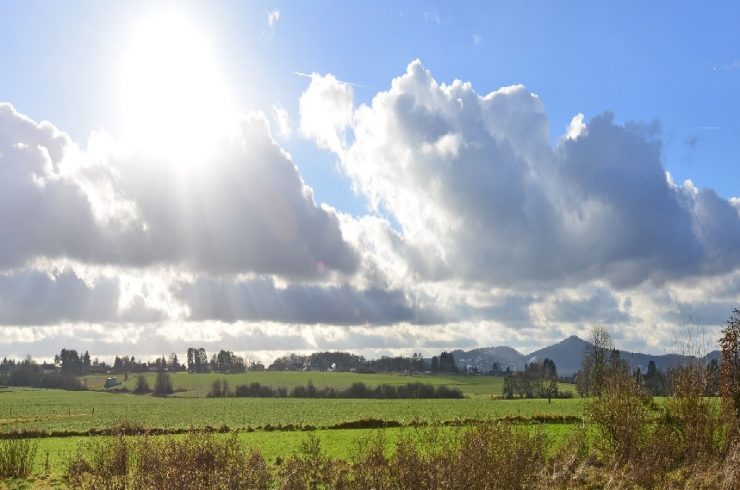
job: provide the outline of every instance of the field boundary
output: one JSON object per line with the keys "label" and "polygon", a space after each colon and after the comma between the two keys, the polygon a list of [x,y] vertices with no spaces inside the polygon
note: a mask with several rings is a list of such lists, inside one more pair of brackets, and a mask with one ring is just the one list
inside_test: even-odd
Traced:
{"label": "field boundary", "polygon": [[558,415],[541,414],[530,416],[508,416],[485,419],[477,419],[469,418],[440,421],[430,421],[416,420],[408,422],[368,418],[322,426],[291,424],[285,424],[239,427],[231,427],[224,425],[217,427],[208,426],[185,428],[167,428],[145,427],[134,425],[123,425],[106,428],[93,428],[86,430],[53,430],[27,429],[4,432],[0,432],[0,440],[9,439],[52,438],[127,435],[180,435],[192,433],[268,432],[277,431],[290,432],[326,430],[367,429],[400,428],[405,427],[409,428],[435,426],[454,427],[477,425],[498,422],[521,424],[577,424],[585,422],[582,417],[571,415]]}

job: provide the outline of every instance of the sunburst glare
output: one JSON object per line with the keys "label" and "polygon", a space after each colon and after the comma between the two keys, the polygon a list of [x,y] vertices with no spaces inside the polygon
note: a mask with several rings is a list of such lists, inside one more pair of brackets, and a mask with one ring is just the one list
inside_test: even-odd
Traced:
{"label": "sunburst glare", "polygon": [[204,162],[212,150],[229,119],[230,95],[224,74],[211,48],[208,36],[189,19],[178,13],[162,13],[144,19],[134,29],[123,61],[120,94],[121,114],[125,140],[136,150],[188,167]]}

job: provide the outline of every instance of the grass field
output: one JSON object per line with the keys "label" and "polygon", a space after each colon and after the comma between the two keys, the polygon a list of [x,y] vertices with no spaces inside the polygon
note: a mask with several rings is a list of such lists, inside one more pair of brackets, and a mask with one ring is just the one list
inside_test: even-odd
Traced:
{"label": "grass field", "polygon": [[[184,390],[165,398],[108,392],[102,389],[105,377],[84,377],[89,390],[80,392],[36,389],[0,388],[0,432],[29,431],[83,433],[91,429],[108,429],[122,424],[149,429],[196,429],[229,427],[247,447],[257,447],[269,461],[287,457],[298,449],[307,436],[305,426],[316,427],[310,432],[318,437],[325,453],[335,458],[350,458],[360,440],[381,433],[390,446],[403,431],[451,430],[442,428],[327,429],[338,424],[373,419],[397,422],[404,425],[454,422],[466,419],[485,420],[516,416],[527,418],[537,415],[559,415],[582,416],[583,400],[579,398],[552,400],[499,400],[503,378],[487,376],[440,376],[420,375],[414,376],[342,373],[302,373],[263,372],[229,375],[173,373],[172,378],[175,389]],[[292,387],[312,382],[317,386],[347,387],[356,382],[362,382],[369,386],[418,382],[459,388],[466,394],[466,399],[408,399],[402,400],[351,399],[249,398],[206,398],[211,382],[226,378],[231,386],[255,382],[265,385]],[[40,480],[31,485],[65,485],[62,477],[66,463],[73,454],[93,441],[112,436],[72,436],[63,437],[42,437],[33,439],[38,448],[33,470]],[[572,424],[530,424],[544,430],[553,441],[560,440],[577,426]],[[136,376],[131,374],[125,385],[132,389]],[[286,426],[292,426],[292,430],[269,430]],[[177,434],[152,437],[182,437]],[[147,374],[150,384],[154,382],[152,374]],[[571,390],[572,386],[564,384],[563,389]],[[29,481],[20,486],[26,488]]]}
{"label": "grass field", "polygon": [[[497,376],[454,375],[419,375],[369,374],[321,372],[267,372],[249,372],[227,375],[211,373],[207,374],[171,373],[172,384],[178,392],[172,396],[179,397],[206,397],[214,380],[226,379],[232,388],[240,384],[248,384],[254,382],[275,387],[286,387],[305,386],[309,381],[318,387],[329,386],[341,389],[350,387],[354,383],[361,382],[372,388],[380,384],[399,385],[415,382],[427,383],[434,385],[445,385],[451,388],[459,388],[467,397],[476,398],[483,397],[487,398],[501,396],[504,378]],[[82,379],[89,389],[102,391],[106,376],[87,376]],[[129,390],[133,390],[138,374],[128,374],[128,380],[124,381],[124,376],[117,376]],[[560,383],[560,391],[574,392],[574,386],[570,384]],[[144,374],[151,387],[154,383],[155,373]]]}
{"label": "grass field", "polygon": [[555,400],[550,404],[545,400],[492,400],[483,398],[454,400],[378,400],[344,399],[202,398],[166,398],[97,392],[75,392],[55,390],[30,390],[0,390],[0,432],[22,429],[37,429],[51,431],[82,431],[94,428],[106,428],[122,423],[161,428],[220,427],[225,425],[231,428],[263,427],[267,425],[309,425],[321,427],[370,418],[409,423],[415,420],[428,421],[447,421],[466,418],[485,419],[513,416],[527,417],[538,414],[581,415],[582,411],[582,398]]}
{"label": "grass field", "polygon": [[[320,440],[322,452],[333,458],[352,458],[361,442],[376,436],[382,430],[382,436],[390,448],[402,433],[420,433],[427,429],[388,428],[384,429],[363,429],[319,430],[311,432]],[[35,473],[42,474],[47,470],[47,460],[50,475],[62,475],[69,459],[79,450],[84,451],[91,437],[52,437],[36,439],[37,450],[34,468]],[[238,439],[248,448],[258,448],[268,461],[283,459],[298,450],[301,444],[307,438],[307,433],[300,431],[274,432],[257,432],[239,432]],[[553,446],[557,446],[576,427],[566,424],[541,424],[531,427],[545,431]],[[153,436],[157,437],[183,437],[181,436]],[[215,437],[229,437],[229,435],[218,435]],[[98,436],[104,438],[113,436]]]}

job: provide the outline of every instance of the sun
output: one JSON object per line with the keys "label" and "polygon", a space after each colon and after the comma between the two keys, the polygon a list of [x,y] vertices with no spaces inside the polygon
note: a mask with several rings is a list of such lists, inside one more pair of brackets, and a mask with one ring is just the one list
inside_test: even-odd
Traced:
{"label": "sun", "polygon": [[204,162],[228,124],[231,104],[228,87],[222,70],[210,46],[208,36],[181,13],[166,13],[148,17],[136,25],[121,66],[120,111],[122,116],[124,139],[135,149],[186,167]]}

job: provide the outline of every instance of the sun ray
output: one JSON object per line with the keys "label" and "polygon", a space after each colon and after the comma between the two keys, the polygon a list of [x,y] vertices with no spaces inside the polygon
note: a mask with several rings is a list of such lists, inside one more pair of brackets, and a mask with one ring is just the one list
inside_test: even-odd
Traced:
{"label": "sun ray", "polygon": [[169,12],[147,17],[137,25],[133,32],[127,53],[123,60],[120,94],[121,113],[126,141],[133,148],[158,158],[165,158],[186,168],[204,162],[217,143],[229,121],[230,93],[222,69],[211,48],[207,34],[182,14]]}

